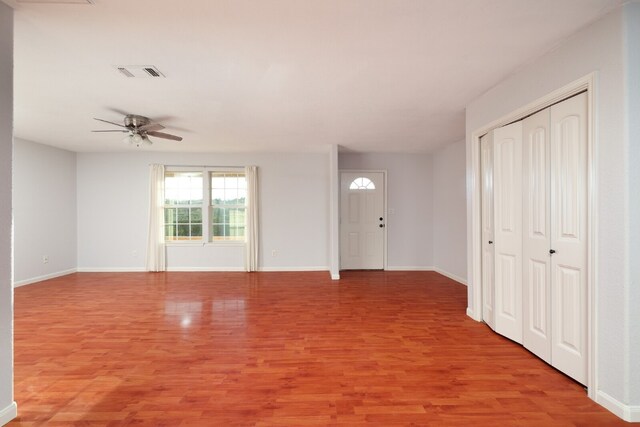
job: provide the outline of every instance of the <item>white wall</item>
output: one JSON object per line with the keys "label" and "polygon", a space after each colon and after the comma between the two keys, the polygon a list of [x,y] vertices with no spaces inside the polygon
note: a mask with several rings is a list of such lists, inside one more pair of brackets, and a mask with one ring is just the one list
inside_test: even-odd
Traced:
{"label": "white wall", "polygon": [[[625,78],[623,62],[623,14],[621,8],[579,32],[561,46],[527,65],[517,73],[494,87],[467,106],[466,126],[467,130],[467,170],[471,171],[471,132],[591,72],[597,72],[597,91],[595,100],[596,120],[596,191],[598,203],[596,211],[597,233],[596,285],[597,289],[597,343],[598,347],[597,370],[597,393],[603,400],[607,395],[619,403],[629,404],[629,375],[626,358],[630,355],[626,342],[625,332],[628,328],[637,329],[637,323],[632,327],[626,314],[626,299],[630,284],[626,273],[629,252],[625,243],[628,237],[626,222],[628,194],[624,165],[627,149],[625,141]],[[469,303],[472,308],[473,287],[480,284],[469,283]],[[479,244],[469,235],[469,247]],[[471,212],[469,203],[468,222],[471,231]],[[469,186],[473,178],[469,175]]]}
{"label": "white wall", "polygon": [[640,82],[640,4],[636,3],[626,5],[625,23],[626,31],[625,55],[626,59],[626,90],[627,124],[628,131],[627,144],[628,148],[626,170],[628,174],[628,181],[627,194],[629,205],[628,259],[629,265],[629,295],[626,308],[629,318],[628,322],[630,326],[628,330],[630,350],[627,361],[629,372],[629,402],[636,405],[640,405],[640,308],[640,253]]}
{"label": "white wall", "polygon": [[433,192],[432,175],[433,169],[431,156],[427,154],[385,154],[363,153],[339,153],[339,169],[374,169],[387,171],[387,189],[388,211],[387,226],[388,240],[387,245],[388,269],[424,269],[433,267]]}
{"label": "white wall", "polygon": [[[77,158],[78,202],[78,270],[142,270],[144,267],[148,217],[148,163],[183,165],[242,166],[253,163],[259,167],[260,207],[260,254],[259,265],[262,270],[303,270],[308,269],[329,270],[328,250],[329,222],[327,213],[329,181],[329,160],[326,153],[298,154],[185,154],[148,152],[135,148],[125,153],[79,153]],[[207,245],[203,246],[170,246],[167,251],[167,265],[169,269],[240,270],[244,267],[243,246]],[[278,256],[272,257],[272,250],[278,251]]]}
{"label": "white wall", "polygon": [[466,237],[466,173],[465,140],[456,143],[447,145],[432,153],[433,159],[433,237],[433,248],[434,265],[439,271],[463,283],[467,282]]}
{"label": "white wall", "polygon": [[340,195],[339,160],[338,145],[331,145],[329,148],[329,208],[328,213],[330,226],[329,251],[330,272],[333,280],[338,280],[340,277],[339,271],[340,265],[339,247],[340,243],[339,226],[339,201]]}
{"label": "white wall", "polygon": [[[76,153],[15,138],[14,143],[13,186],[14,231],[14,285],[18,286],[75,271],[77,263],[76,170]],[[44,255],[48,256],[48,263],[43,263]]]}
{"label": "white wall", "polygon": [[16,408],[13,402],[13,294],[12,278],[12,227],[11,184],[12,175],[11,170],[12,165],[13,109],[13,10],[0,1],[0,200],[4,200],[0,205],[0,426],[16,416]]}

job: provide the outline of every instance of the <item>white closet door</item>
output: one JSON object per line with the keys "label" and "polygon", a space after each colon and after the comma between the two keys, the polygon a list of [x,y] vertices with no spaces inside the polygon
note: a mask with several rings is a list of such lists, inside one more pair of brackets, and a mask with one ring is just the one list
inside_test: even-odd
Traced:
{"label": "white closet door", "polygon": [[551,249],[556,252],[551,256],[552,292],[552,365],[583,384],[587,379],[587,194],[587,103],[586,92],[551,107],[551,198],[552,202],[551,215]]}
{"label": "white closet door", "polygon": [[484,321],[493,329],[495,329],[494,314],[494,268],[495,262],[493,241],[494,237],[493,180],[493,132],[489,132],[480,139],[481,153],[481,194],[482,260],[482,285],[483,317]]}
{"label": "white closet door", "polygon": [[495,331],[516,342],[522,343],[523,328],[522,319],[522,184],[522,122],[518,122],[494,130],[494,199],[495,271],[495,299],[494,303],[495,321]]}
{"label": "white closet door", "polygon": [[551,261],[549,252],[550,248],[550,142],[549,131],[550,109],[545,109],[523,120],[523,281],[523,345],[532,352],[547,362],[551,364],[551,310],[550,283]]}

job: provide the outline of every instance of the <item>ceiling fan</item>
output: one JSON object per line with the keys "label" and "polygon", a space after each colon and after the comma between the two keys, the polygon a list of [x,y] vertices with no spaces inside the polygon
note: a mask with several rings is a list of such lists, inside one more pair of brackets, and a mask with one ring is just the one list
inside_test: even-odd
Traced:
{"label": "ceiling fan", "polygon": [[151,145],[152,143],[148,136],[176,141],[182,141],[182,137],[158,131],[164,129],[164,126],[155,122],[148,118],[140,115],[127,114],[124,118],[123,125],[103,119],[93,118],[96,120],[117,126],[124,129],[104,130],[94,130],[91,132],[118,132],[129,133],[124,142],[135,144],[138,148],[143,144]]}

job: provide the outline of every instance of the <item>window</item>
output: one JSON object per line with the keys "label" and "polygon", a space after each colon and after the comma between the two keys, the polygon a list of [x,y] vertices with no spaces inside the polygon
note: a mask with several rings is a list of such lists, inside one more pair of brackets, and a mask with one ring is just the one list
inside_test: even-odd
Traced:
{"label": "window", "polygon": [[244,172],[195,170],[193,171],[165,171],[165,207],[164,211],[165,237],[166,242],[245,241],[247,184]]}
{"label": "window", "polygon": [[349,189],[354,190],[373,190],[375,189],[375,185],[369,178],[363,177],[358,177],[351,183]]}
{"label": "window", "polygon": [[245,241],[246,215],[246,205],[247,185],[244,173],[211,172],[211,217],[212,221],[211,234],[212,240],[218,240]]}
{"label": "window", "polygon": [[203,220],[202,216],[203,206],[203,176],[201,172],[165,172],[165,241],[185,241],[202,240],[203,232]]}

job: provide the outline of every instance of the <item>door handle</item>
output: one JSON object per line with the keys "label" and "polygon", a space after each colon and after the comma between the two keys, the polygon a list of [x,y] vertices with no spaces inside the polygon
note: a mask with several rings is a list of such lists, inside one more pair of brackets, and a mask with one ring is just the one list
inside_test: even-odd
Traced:
{"label": "door handle", "polygon": [[552,249],[551,248],[549,252],[552,256],[555,252],[556,254],[556,251]]}
{"label": "door handle", "polygon": [[383,221],[383,217],[380,217],[379,220],[382,221]]}
{"label": "door handle", "polygon": [[385,226],[385,224],[379,224],[380,229],[381,228],[384,228]]}
{"label": "door handle", "polygon": [[491,241],[488,241],[488,244],[493,244],[493,241],[489,240]]}

